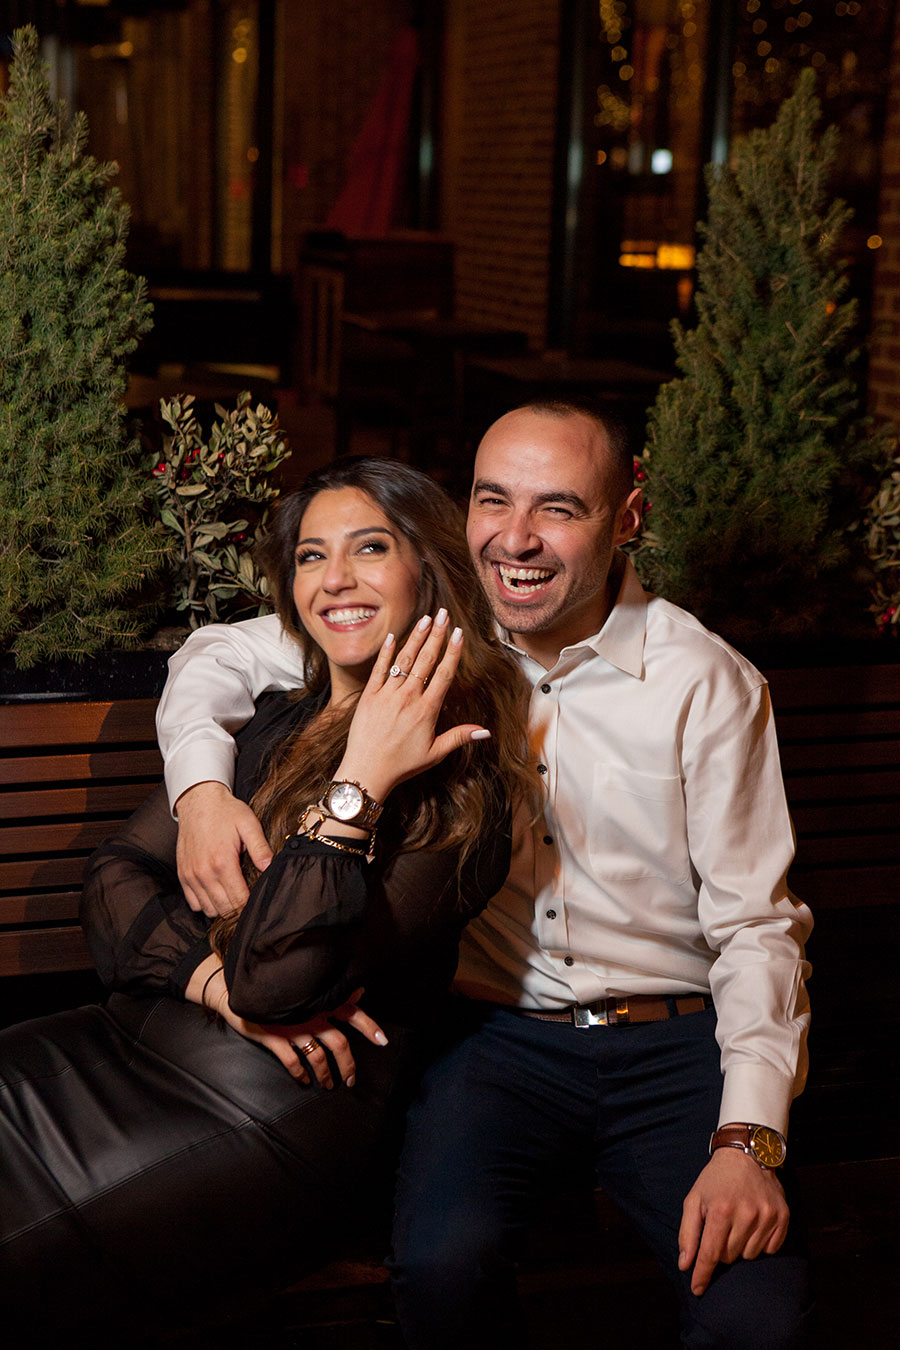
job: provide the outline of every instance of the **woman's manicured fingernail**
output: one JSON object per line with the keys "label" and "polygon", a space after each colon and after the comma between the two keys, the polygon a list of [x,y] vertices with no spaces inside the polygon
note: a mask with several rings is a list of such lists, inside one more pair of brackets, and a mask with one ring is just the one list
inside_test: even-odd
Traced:
{"label": "woman's manicured fingernail", "polygon": [[388,1044],[388,1040],[382,1031],[379,1030],[374,1033],[374,1040],[376,1044],[383,1046]]}
{"label": "woman's manicured fingernail", "polygon": [[416,626],[417,631],[425,631],[430,626],[432,621],[430,615],[426,615],[421,618]]}
{"label": "woman's manicured fingernail", "polygon": [[388,633],[386,637],[383,645],[385,648],[389,648],[394,644],[395,638],[393,633]]}
{"label": "woman's manicured fingernail", "polygon": [[491,732],[487,729],[480,729],[471,733],[471,738],[473,741],[489,739],[491,736]]}
{"label": "woman's manicured fingernail", "polygon": [[463,630],[459,627],[455,627],[451,635],[451,642],[455,645],[461,644],[463,639]]}
{"label": "woman's manicured fingernail", "polygon": [[348,1088],[352,1088],[355,1083],[355,1076],[350,1074],[345,1080],[345,1084]]}
{"label": "woman's manicured fingernail", "polygon": [[442,607],[439,610],[436,617],[436,626],[441,627],[445,625],[448,618],[448,614],[446,609]]}

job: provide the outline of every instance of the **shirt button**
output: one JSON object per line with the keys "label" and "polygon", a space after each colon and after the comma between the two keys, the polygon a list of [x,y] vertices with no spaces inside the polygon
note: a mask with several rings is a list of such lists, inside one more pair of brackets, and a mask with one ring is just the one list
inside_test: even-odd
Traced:
{"label": "shirt button", "polygon": [[569,967],[574,966],[574,958],[568,955],[564,960],[564,964]]}
{"label": "shirt button", "polygon": [[541,763],[537,765],[537,770],[539,774],[544,775],[547,773],[547,766]]}
{"label": "shirt button", "polygon": [[543,838],[543,843],[546,845],[551,845],[553,842],[553,838],[549,835],[544,835]]}
{"label": "shirt button", "polygon": [[553,909],[549,909],[546,913],[546,917],[550,920],[554,920],[557,916],[557,912]]}
{"label": "shirt button", "polygon": [[548,683],[543,683],[540,687],[542,693],[547,694],[551,692],[551,685]]}

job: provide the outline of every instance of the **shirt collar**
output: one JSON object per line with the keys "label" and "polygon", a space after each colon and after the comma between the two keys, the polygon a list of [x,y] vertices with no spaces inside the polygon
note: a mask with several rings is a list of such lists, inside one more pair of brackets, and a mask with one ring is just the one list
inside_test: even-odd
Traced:
{"label": "shirt collar", "polygon": [[[614,586],[619,583],[614,604],[605,622],[597,634],[563,650],[570,653],[586,646],[624,673],[641,679],[643,673],[643,654],[645,645],[648,595],[643,589],[633,565],[626,555],[617,550],[610,571],[610,582]],[[511,640],[507,629],[497,626],[498,636],[510,650],[521,658],[527,659]]]}

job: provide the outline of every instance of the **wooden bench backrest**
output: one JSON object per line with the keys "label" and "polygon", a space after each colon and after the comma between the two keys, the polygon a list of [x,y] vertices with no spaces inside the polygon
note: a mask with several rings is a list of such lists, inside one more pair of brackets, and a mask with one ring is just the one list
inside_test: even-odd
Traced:
{"label": "wooden bench backrest", "polygon": [[156,699],[96,703],[65,703],[0,705],[0,975],[86,969],[92,965],[78,923],[78,907],[85,859],[143,799],[160,779],[163,765],[156,744],[154,722]]}
{"label": "wooden bench backrest", "polygon": [[780,744],[786,791],[797,836],[797,858],[790,878],[798,895],[815,907],[896,904],[900,887],[900,664],[773,671],[768,673]]}

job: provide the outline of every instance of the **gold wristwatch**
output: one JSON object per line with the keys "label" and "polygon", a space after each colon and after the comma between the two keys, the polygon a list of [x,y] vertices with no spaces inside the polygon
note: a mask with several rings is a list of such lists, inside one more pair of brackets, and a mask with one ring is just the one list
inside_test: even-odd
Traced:
{"label": "gold wristwatch", "polygon": [[720,1127],[711,1135],[709,1149],[710,1157],[718,1149],[724,1147],[738,1148],[756,1161],[759,1166],[766,1170],[775,1169],[784,1162],[786,1155],[786,1142],[784,1136],[772,1128],[763,1125],[748,1123],[732,1123]]}
{"label": "gold wristwatch", "polygon": [[346,824],[373,832],[383,810],[382,805],[372,798],[360,784],[351,780],[338,780],[331,783],[318,804],[319,808],[326,816]]}

